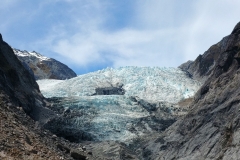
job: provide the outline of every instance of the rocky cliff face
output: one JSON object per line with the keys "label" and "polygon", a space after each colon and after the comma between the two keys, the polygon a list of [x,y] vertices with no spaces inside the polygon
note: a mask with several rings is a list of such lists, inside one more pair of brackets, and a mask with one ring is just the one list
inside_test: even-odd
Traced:
{"label": "rocky cliff face", "polygon": [[37,84],[34,79],[24,67],[14,54],[12,49],[11,48],[7,43],[2,40],[2,35],[0,38],[0,89],[5,91],[12,99],[14,99],[17,104],[24,109],[27,113],[31,113],[32,112],[34,107],[32,106],[38,106],[40,107],[44,105],[43,97],[40,92]]}
{"label": "rocky cliff face", "polygon": [[0,90],[3,90],[14,102],[18,106],[23,108],[26,113],[30,115],[33,119],[43,121],[41,122],[47,121],[47,119],[55,115],[54,114],[54,113],[48,109],[44,107],[45,105],[44,97],[42,95],[39,90],[38,84],[36,82],[34,78],[25,68],[15,55],[12,49],[7,43],[2,40],[2,35],[0,38]]}
{"label": "rocky cliff face", "polygon": [[31,74],[34,74],[36,80],[43,79],[56,79],[63,80],[72,78],[77,76],[76,73],[67,66],[64,64],[54,59],[45,57],[38,53],[34,51],[33,52],[23,51],[17,49],[13,49],[14,52],[25,67]]}
{"label": "rocky cliff face", "polygon": [[50,109],[45,108],[46,102],[39,90],[38,86],[34,78],[18,59],[9,45],[3,41],[1,34],[0,35],[0,136],[0,160],[21,159],[25,160],[30,159],[44,160],[46,159],[59,160],[64,159],[68,160],[79,159],[85,159],[92,155],[87,155],[87,151],[83,152],[83,146],[79,144],[71,144],[67,141],[56,136],[41,127],[43,123],[44,123],[56,115]]}
{"label": "rocky cliff face", "polygon": [[157,138],[153,138],[144,148],[143,156],[147,159],[223,159],[227,160],[232,159],[239,159],[240,155],[239,146],[240,148],[240,108],[240,90],[238,86],[240,86],[240,23],[238,23],[230,35],[226,37],[221,41],[212,47],[202,55],[189,65],[188,71],[196,78],[203,78],[205,82],[195,96],[189,112],[183,119],[179,120],[173,125],[163,134]]}
{"label": "rocky cliff face", "polygon": [[207,80],[212,72],[214,68],[217,64],[217,61],[220,57],[222,52],[223,54],[233,42],[235,40],[232,38],[232,34],[237,33],[234,28],[234,30],[231,35],[224,37],[221,41],[216,44],[212,45],[203,55],[199,55],[196,59],[195,61],[189,61],[179,66],[179,68],[186,72],[193,78],[199,80],[203,82]]}

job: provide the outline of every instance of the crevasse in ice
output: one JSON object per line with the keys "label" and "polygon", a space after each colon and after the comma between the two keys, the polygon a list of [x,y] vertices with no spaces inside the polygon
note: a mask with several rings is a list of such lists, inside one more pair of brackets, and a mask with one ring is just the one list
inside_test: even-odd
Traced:
{"label": "crevasse in ice", "polygon": [[[124,67],[116,69],[109,68],[86,74],[67,80],[41,80],[37,81],[44,96],[49,98],[52,97],[68,97],[69,100],[65,102],[64,106],[67,108],[79,110],[82,114],[74,119],[69,120],[70,125],[75,128],[78,128],[87,132],[94,136],[96,140],[116,140],[125,142],[150,132],[161,130],[161,124],[157,124],[157,121],[152,121],[152,115],[147,108],[140,105],[136,102],[132,101],[130,97],[136,97],[145,101],[153,103],[165,102],[172,103],[176,103],[183,99],[193,96],[200,86],[200,82],[194,80],[188,77],[184,72],[179,69],[175,68],[143,67]],[[93,96],[97,88],[114,87],[121,85],[125,91],[125,95],[101,95]],[[171,112],[171,108],[169,108],[169,115]],[[157,107],[161,107],[158,103]],[[163,119],[167,119],[164,116]]]}

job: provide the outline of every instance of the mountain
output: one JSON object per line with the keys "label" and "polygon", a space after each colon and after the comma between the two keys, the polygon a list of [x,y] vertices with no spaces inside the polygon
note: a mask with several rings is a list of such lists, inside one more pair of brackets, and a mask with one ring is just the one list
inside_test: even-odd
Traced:
{"label": "mountain", "polygon": [[189,65],[187,71],[193,75],[193,77],[202,79],[204,83],[195,96],[193,102],[190,106],[189,113],[183,118],[179,120],[166,130],[163,134],[156,138],[152,138],[145,146],[143,150],[143,154],[146,159],[221,159],[225,160],[234,159],[239,159],[240,155],[239,149],[240,145],[240,124],[239,126],[240,116],[239,112],[240,104],[240,98],[239,100],[240,91],[238,86],[240,86],[240,70],[240,22],[235,27],[230,35],[225,37],[218,43],[210,47],[204,54],[199,56],[196,60]]}
{"label": "mountain", "polygon": [[63,159],[70,160],[86,159],[87,157],[91,157],[81,144],[72,144],[68,141],[58,137],[45,129],[41,126],[57,115],[51,110],[45,107],[49,104],[39,91],[39,87],[34,78],[18,59],[9,45],[3,41],[1,34],[0,35],[0,128],[0,160],[19,159],[25,159],[23,160],[31,159],[44,160],[46,159],[59,160]]}
{"label": "mountain", "polygon": [[23,51],[17,49],[13,49],[14,53],[23,64],[28,71],[32,74],[34,74],[36,80],[43,79],[61,79],[59,80],[69,79],[77,76],[76,73],[67,66],[64,64],[54,59],[50,58],[48,58],[34,51],[33,52]]}

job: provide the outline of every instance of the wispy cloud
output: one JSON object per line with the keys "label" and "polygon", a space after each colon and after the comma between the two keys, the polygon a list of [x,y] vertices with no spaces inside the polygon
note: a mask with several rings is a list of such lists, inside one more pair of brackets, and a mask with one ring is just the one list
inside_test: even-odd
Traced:
{"label": "wispy cloud", "polygon": [[[221,1],[214,0],[210,1],[205,0],[195,1],[191,1],[185,0],[181,1],[173,0],[163,0],[159,1],[151,0],[115,1],[107,0],[103,1],[97,0],[57,0],[51,1],[43,0],[24,6],[17,18],[23,18],[22,24],[26,23],[29,26],[19,26],[22,32],[26,32],[26,37],[32,37],[31,39],[23,40],[17,44],[21,46],[39,51],[51,57],[57,57],[69,66],[73,65],[79,68],[90,68],[94,65],[104,67],[108,65],[115,67],[131,65],[144,66],[177,66],[190,59],[195,59],[197,55],[201,54],[213,44],[218,42],[222,37],[230,33],[234,26],[239,20],[240,11],[238,7],[240,3],[236,0],[229,1],[225,0]],[[26,21],[22,16],[26,16],[27,11],[31,12]],[[10,25],[14,25],[14,20],[5,22]],[[10,5],[21,6],[20,2]]]}

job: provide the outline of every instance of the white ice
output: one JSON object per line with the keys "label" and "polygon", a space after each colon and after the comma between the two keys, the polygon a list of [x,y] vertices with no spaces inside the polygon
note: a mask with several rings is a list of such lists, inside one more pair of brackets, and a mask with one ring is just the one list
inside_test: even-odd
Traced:
{"label": "white ice", "polygon": [[177,68],[170,68],[148,67],[123,67],[117,69],[109,68],[86,74],[67,80],[59,82],[58,80],[41,80],[37,81],[44,96],[49,97],[58,97],[81,96],[89,96],[94,94],[96,88],[100,88],[107,87],[116,86],[119,84],[123,84],[123,88],[126,90],[125,96],[137,96],[142,99],[153,102],[161,101],[165,101],[175,103],[183,99],[193,96],[195,92],[199,89],[201,83],[188,77],[184,72]]}

